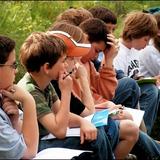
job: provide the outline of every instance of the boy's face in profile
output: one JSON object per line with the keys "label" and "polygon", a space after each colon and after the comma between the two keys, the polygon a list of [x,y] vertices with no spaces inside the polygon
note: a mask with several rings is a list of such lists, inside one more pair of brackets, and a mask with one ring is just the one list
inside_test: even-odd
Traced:
{"label": "boy's face in profile", "polygon": [[96,59],[98,56],[99,52],[104,51],[106,49],[106,45],[104,41],[100,41],[98,42],[94,42],[91,44],[91,48],[88,54],[84,57],[83,58],[83,59],[85,62]]}
{"label": "boy's face in profile", "polygon": [[144,48],[148,45],[150,38],[150,36],[143,36],[143,37],[136,39],[131,40],[132,48],[136,48],[134,49],[140,50]]}
{"label": "boy's face in profile", "polygon": [[66,72],[67,65],[66,60],[66,55],[62,55],[58,60],[52,67],[47,70],[49,70],[48,74],[49,74],[52,80],[57,80],[59,77],[59,73],[62,72]]}
{"label": "boy's face in profile", "polygon": [[0,89],[6,89],[12,85],[13,85],[15,78],[15,76],[17,72],[16,65],[15,66],[16,61],[15,54],[15,50],[13,50],[10,54],[7,61],[6,60],[5,64],[1,64],[0,69]]}

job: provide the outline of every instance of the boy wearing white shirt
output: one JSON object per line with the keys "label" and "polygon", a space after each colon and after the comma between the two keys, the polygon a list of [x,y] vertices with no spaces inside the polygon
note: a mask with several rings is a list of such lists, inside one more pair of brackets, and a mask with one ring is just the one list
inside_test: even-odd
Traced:
{"label": "boy wearing white shirt", "polygon": [[[156,22],[153,16],[152,15],[140,12],[136,12],[134,13],[130,13],[127,17],[124,23],[124,29],[123,27],[122,37],[118,54],[115,58],[114,61],[114,68],[123,70],[124,74],[129,77],[136,79],[139,77],[139,54],[141,54],[137,51],[140,50],[144,48],[148,43],[150,39],[150,38],[154,37],[157,31],[157,27]],[[140,87],[141,91],[140,102],[140,106],[142,110],[145,110],[144,120],[147,128],[147,133],[150,134],[156,118],[158,107],[158,91],[157,87],[153,84],[141,84]]]}

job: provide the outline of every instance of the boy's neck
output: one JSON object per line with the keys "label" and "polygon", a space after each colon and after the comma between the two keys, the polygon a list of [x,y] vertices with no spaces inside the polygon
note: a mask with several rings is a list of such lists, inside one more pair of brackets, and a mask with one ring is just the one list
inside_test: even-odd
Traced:
{"label": "boy's neck", "polygon": [[49,77],[44,76],[44,73],[43,75],[40,73],[39,72],[37,73],[33,72],[35,73],[30,73],[31,76],[37,84],[38,86],[42,91],[49,85],[50,81],[48,78]]}

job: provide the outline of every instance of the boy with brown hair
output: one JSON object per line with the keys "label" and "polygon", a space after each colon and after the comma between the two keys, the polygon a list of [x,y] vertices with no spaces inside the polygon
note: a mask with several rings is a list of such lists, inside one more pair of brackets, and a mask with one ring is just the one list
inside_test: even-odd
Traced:
{"label": "boy with brown hair", "polygon": [[[117,55],[114,60],[114,68],[123,70],[124,74],[127,76],[137,80],[139,77],[139,67],[140,59],[139,61],[140,54],[139,50],[140,50],[147,46],[149,42],[150,39],[156,35],[157,31],[157,24],[155,18],[151,15],[146,13],[140,12],[133,12],[129,14],[128,14],[124,22],[124,27],[122,33],[122,38],[120,41],[119,45],[120,47]],[[140,103],[140,108],[145,111],[144,117],[144,121],[147,129],[147,133],[150,134],[155,121],[158,109],[158,90],[155,84],[150,84],[146,83],[148,84],[143,84],[139,85],[140,89],[141,92],[139,101]]]}
{"label": "boy with brown hair", "polygon": [[[68,73],[66,69],[66,47],[63,41],[57,37],[47,33],[40,32],[36,33],[32,33],[26,40],[23,44],[20,50],[20,58],[21,62],[25,67],[28,71],[20,81],[19,84],[30,92],[34,98],[36,102],[37,114],[39,125],[40,138],[39,143],[39,151],[46,148],[53,147],[61,147],[73,149],[92,150],[90,151],[94,151],[89,154],[89,159],[101,159],[99,160],[113,159],[113,156],[108,139],[105,132],[103,128],[96,129],[91,123],[79,116],[74,114],[70,113],[70,101],[72,85],[72,78]],[[66,137],[67,127],[80,127],[80,137]],[[58,97],[50,81],[52,80],[58,80],[60,91],[61,89],[61,101]],[[82,47],[74,46],[73,50],[76,51]],[[81,55],[83,53],[77,52]],[[55,136],[56,138],[52,137]]]}
{"label": "boy with brown hair", "polygon": [[97,7],[93,7],[89,9],[89,12],[91,12],[94,18],[97,18],[103,21],[106,25],[107,30],[111,33],[113,33],[116,28],[117,20],[117,18],[115,14],[110,10],[104,7],[98,6]]}
{"label": "boy with brown hair", "polygon": [[[38,131],[38,127],[36,115],[36,107],[35,102],[32,96],[26,91],[14,84],[15,78],[17,71],[17,66],[15,50],[15,41],[5,36],[0,35],[0,92],[0,159],[20,159],[22,158],[26,159],[30,159],[34,158],[37,152],[38,148],[38,142],[39,136]],[[18,103],[21,104],[23,111],[23,119],[20,118],[19,113]]]}
{"label": "boy with brown hair", "polygon": [[87,10],[83,8],[70,8],[72,9],[68,9],[63,12],[59,15],[58,16],[56,19],[56,22],[59,22],[64,20],[68,22],[69,23],[71,23],[77,26],[79,26],[81,22],[82,22],[87,19],[92,18],[93,18],[92,14]]}

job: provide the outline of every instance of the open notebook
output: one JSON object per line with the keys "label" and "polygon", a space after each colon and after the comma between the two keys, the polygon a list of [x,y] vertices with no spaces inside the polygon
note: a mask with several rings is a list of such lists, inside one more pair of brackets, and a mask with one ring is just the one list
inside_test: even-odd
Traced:
{"label": "open notebook", "polygon": [[[89,116],[85,117],[85,119],[86,119],[96,126],[97,127],[107,125],[108,121],[108,116],[109,112],[108,109],[107,109],[100,111],[93,114]],[[67,137],[80,137],[80,128],[67,128],[66,138]],[[56,138],[53,134],[49,134],[40,139],[43,140],[49,139]]]}
{"label": "open notebook", "polygon": [[133,119],[133,120],[138,127],[139,127],[143,119],[143,118],[145,111],[136,109],[132,109],[132,108],[125,107],[126,110],[132,115]]}

